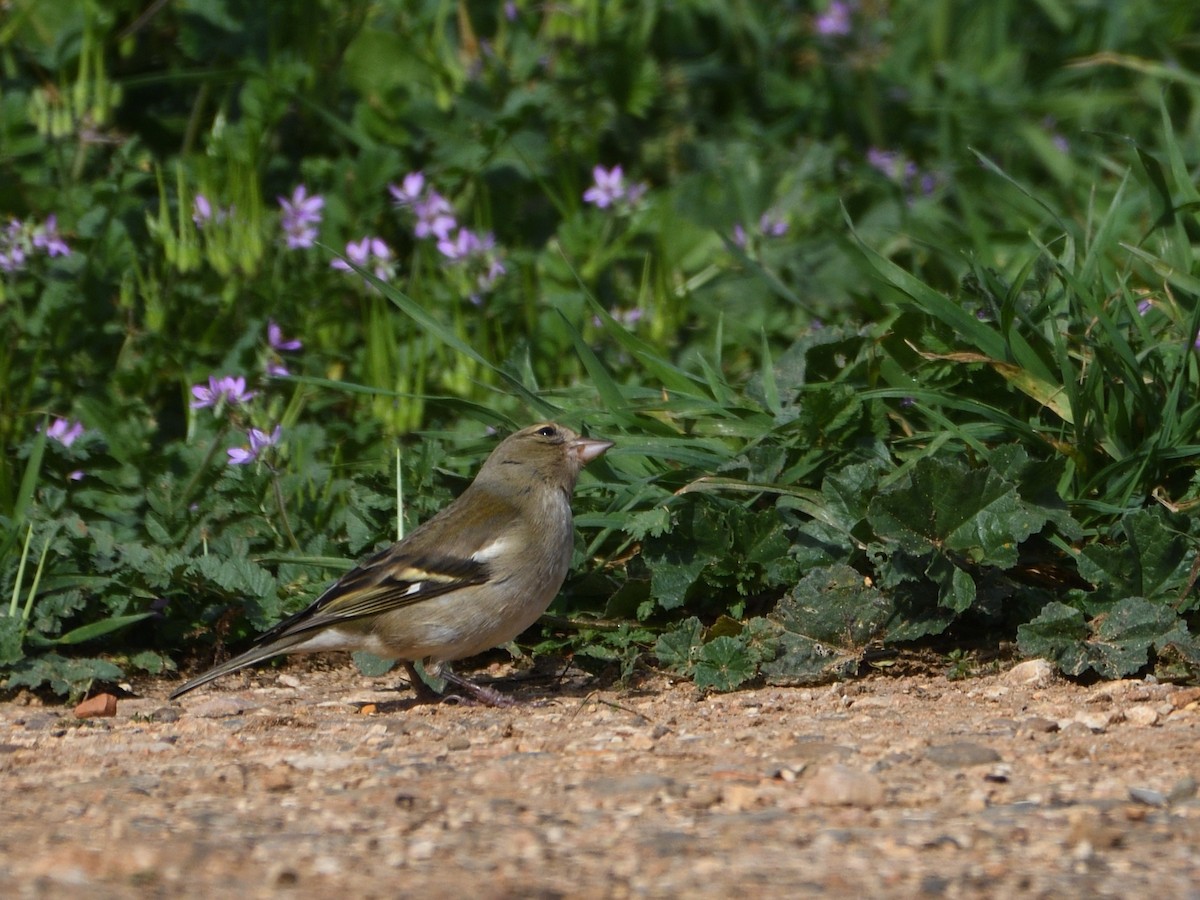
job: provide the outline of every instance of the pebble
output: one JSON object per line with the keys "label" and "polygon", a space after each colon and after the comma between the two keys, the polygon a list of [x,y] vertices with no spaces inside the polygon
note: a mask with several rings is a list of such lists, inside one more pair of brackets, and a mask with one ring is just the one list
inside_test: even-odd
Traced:
{"label": "pebble", "polygon": [[22,723],[25,729],[31,731],[38,731],[51,729],[61,726],[62,722],[58,715],[47,713],[29,715]]}
{"label": "pebble", "polygon": [[1045,717],[1037,716],[1033,716],[1023,720],[1020,724],[1019,730],[1027,732],[1038,733],[1050,733],[1059,731],[1059,723],[1054,720]]}
{"label": "pebble", "polygon": [[1130,788],[1129,793],[1130,799],[1141,804],[1158,808],[1167,806],[1167,797],[1161,792],[1149,789],[1141,788]]}
{"label": "pebble", "polygon": [[828,757],[833,757],[843,761],[853,756],[856,752],[850,747],[821,740],[798,740],[780,754],[793,763],[802,763],[815,761]]}
{"label": "pebble", "polygon": [[1168,803],[1177,803],[1192,799],[1197,793],[1198,783],[1192,776],[1185,776],[1173,785],[1167,796]]}
{"label": "pebble", "polygon": [[1131,706],[1123,712],[1125,720],[1132,725],[1140,727],[1149,727],[1159,724],[1160,720],[1159,713],[1153,707],[1146,705]]}
{"label": "pebble", "polygon": [[1056,676],[1056,670],[1052,663],[1043,659],[1033,659],[1020,662],[1002,676],[1007,683],[1017,686],[1043,686],[1053,681]]}
{"label": "pebble", "polygon": [[1195,708],[1196,704],[1200,701],[1200,688],[1185,688],[1175,692],[1170,695],[1170,702],[1175,709],[1182,709]]}
{"label": "pebble", "polygon": [[466,736],[455,736],[448,739],[446,745],[447,749],[451,751],[463,751],[471,748],[471,742]]}
{"label": "pebble", "polygon": [[189,715],[200,718],[222,718],[240,715],[246,711],[258,708],[261,704],[255,703],[251,701],[234,697],[223,696],[205,700],[193,706],[188,707]]}
{"label": "pebble", "polygon": [[1121,720],[1123,716],[1119,710],[1111,710],[1107,711],[1091,713],[1087,712],[1077,712],[1073,721],[1082,724],[1094,734],[1100,734],[1105,733],[1110,725]]}
{"label": "pebble", "polygon": [[831,765],[817,769],[808,781],[802,796],[807,803],[817,806],[849,806],[863,808],[870,808],[880,805],[884,799],[884,785],[875,775],[840,765]]}
{"label": "pebble", "polygon": [[1001,761],[1001,756],[995,749],[970,742],[959,742],[927,748],[925,754],[926,758],[933,762],[946,767],[963,767],[977,765],[993,764]]}

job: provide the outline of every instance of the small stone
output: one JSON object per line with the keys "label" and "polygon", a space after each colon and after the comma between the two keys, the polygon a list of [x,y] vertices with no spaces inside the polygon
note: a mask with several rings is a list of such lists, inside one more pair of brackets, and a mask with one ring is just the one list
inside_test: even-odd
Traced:
{"label": "small stone", "polygon": [[965,767],[969,766],[993,764],[1001,761],[1001,756],[995,749],[970,742],[959,742],[928,748],[925,754],[926,758],[933,762],[946,767]]}
{"label": "small stone", "polygon": [[1184,688],[1175,692],[1170,695],[1170,702],[1175,709],[1182,709],[1195,708],[1195,706],[1200,700],[1200,688]]}
{"label": "small stone", "polygon": [[178,721],[181,715],[180,709],[176,707],[164,706],[156,709],[150,713],[150,719],[157,723],[170,723]]}
{"label": "small stone", "polygon": [[1130,788],[1129,793],[1130,799],[1141,804],[1158,808],[1167,806],[1167,799],[1165,795],[1158,791],[1142,788]]}
{"label": "small stone", "polygon": [[1050,683],[1055,677],[1055,669],[1052,663],[1043,659],[1033,659],[1020,662],[1002,676],[1005,681],[1011,685],[1040,687]]}
{"label": "small stone", "polygon": [[1198,785],[1196,780],[1190,776],[1185,776],[1175,783],[1167,795],[1167,801],[1172,804],[1189,800],[1195,796],[1197,792]]}
{"label": "small stone", "polygon": [[200,718],[222,718],[240,715],[249,710],[256,709],[260,705],[250,701],[234,697],[222,696],[208,699],[188,708],[190,715]]}
{"label": "small stone", "polygon": [[880,805],[884,800],[884,785],[875,775],[840,765],[832,765],[819,768],[809,780],[802,796],[809,804],[819,806],[849,806],[863,808],[870,808]]}
{"label": "small stone", "polygon": [[280,674],[277,679],[277,682],[282,686],[295,689],[300,687],[301,683],[299,679],[296,676],[288,674]]}
{"label": "small stone", "polygon": [[849,747],[822,740],[798,740],[780,754],[793,763],[801,763],[812,762],[829,757],[842,761],[846,760],[854,755],[854,750]]}
{"label": "small stone", "polygon": [[1125,720],[1132,725],[1139,727],[1149,727],[1159,724],[1160,720],[1159,714],[1153,707],[1145,705],[1131,706],[1123,712]]}
{"label": "small stone", "polygon": [[992,768],[984,777],[985,781],[1002,784],[1009,782],[1011,775],[1011,766],[1001,763]]}
{"label": "small stone", "polygon": [[463,751],[471,748],[471,742],[466,736],[456,736],[448,739],[446,746],[449,751]]}
{"label": "small stone", "polygon": [[1037,716],[1033,716],[1023,720],[1020,725],[1020,731],[1036,733],[1050,733],[1059,731],[1059,723],[1054,720],[1045,717]]}
{"label": "small stone", "polygon": [[105,717],[112,717],[116,715],[117,707],[117,699],[114,695],[106,693],[100,693],[78,704],[74,711],[74,715],[78,718]]}
{"label": "small stone", "polygon": [[292,770],[290,766],[280,764],[268,769],[262,780],[262,787],[268,792],[285,792],[291,790],[293,786],[291,776]]}
{"label": "small stone", "polygon": [[364,704],[359,710],[359,714],[368,716],[376,714],[378,710],[377,704],[372,703]]}
{"label": "small stone", "polygon": [[26,730],[33,731],[38,731],[51,729],[62,724],[59,716],[48,713],[41,713],[27,716],[23,721],[19,720]]}
{"label": "small stone", "polygon": [[1081,712],[1076,714],[1074,721],[1082,724],[1088,728],[1092,733],[1099,734],[1105,733],[1110,725],[1121,720],[1122,716],[1121,712],[1116,710],[1095,713]]}

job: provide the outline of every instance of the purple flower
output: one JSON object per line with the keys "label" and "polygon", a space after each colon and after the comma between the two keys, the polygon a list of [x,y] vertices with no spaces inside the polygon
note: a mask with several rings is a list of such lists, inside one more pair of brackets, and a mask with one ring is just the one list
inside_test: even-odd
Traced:
{"label": "purple flower", "polygon": [[58,233],[56,215],[52,214],[47,217],[44,225],[35,229],[32,238],[32,243],[35,248],[41,249],[50,257],[70,255],[71,250]]}
{"label": "purple flower", "polygon": [[197,193],[193,199],[193,221],[198,226],[202,226],[213,218],[213,210],[211,204],[204,194]]}
{"label": "purple flower", "polygon": [[321,211],[325,203],[325,199],[319,195],[308,196],[306,185],[300,184],[294,190],[290,198],[277,197],[282,211],[281,224],[285,233],[287,247],[291,249],[311,247],[317,238],[316,226],[322,219]]}
{"label": "purple flower", "polygon": [[891,178],[895,178],[899,174],[897,170],[897,164],[900,159],[899,153],[873,147],[868,149],[866,158],[869,165]]}
{"label": "purple flower", "polygon": [[220,225],[233,215],[234,211],[233,204],[226,208],[215,208],[207,197],[198,192],[193,199],[193,221],[199,228],[203,228],[211,222]]}
{"label": "purple flower", "polygon": [[274,350],[279,351],[294,351],[302,349],[302,342],[298,339],[286,339],[283,337],[281,327],[273,320],[269,318],[267,327],[268,341],[269,346]]}
{"label": "purple flower", "polygon": [[851,33],[851,9],[850,4],[836,0],[832,0],[827,10],[815,19],[815,31],[822,36],[843,36]]}
{"label": "purple flower", "polygon": [[507,269],[499,259],[493,258],[488,260],[486,269],[479,274],[476,283],[481,292],[489,292],[494,286],[496,281],[503,275],[507,273]]}
{"label": "purple flower", "polygon": [[[609,315],[617,322],[628,327],[634,325],[642,319],[645,311],[640,308],[635,307],[628,310],[613,309],[609,311]],[[600,327],[604,324],[599,316],[594,316],[592,320],[595,327]]]}
{"label": "purple flower", "polygon": [[239,447],[227,450],[229,465],[244,465],[256,460],[264,449],[277,445],[281,438],[281,426],[276,425],[270,435],[258,429],[251,429],[248,433],[250,448]]}
{"label": "purple flower", "polygon": [[425,187],[425,177],[422,172],[416,171],[405,175],[400,186],[389,185],[388,189],[399,206],[412,206],[420,200]]}
{"label": "purple flower", "polygon": [[452,214],[453,210],[448,201],[441,195],[431,190],[428,195],[413,204],[413,209],[418,218],[413,233],[420,239],[434,237],[444,241],[456,226],[456,220]]}
{"label": "purple flower", "polygon": [[584,201],[593,204],[602,209],[607,208],[625,196],[625,188],[622,168],[619,164],[606,171],[602,166],[596,165],[593,170],[593,185],[586,190],[583,195]]}
{"label": "purple flower", "polygon": [[[373,271],[377,278],[387,281],[395,274],[391,250],[381,238],[365,236],[358,242],[351,242],[346,245],[346,257],[356,265],[364,268],[374,262]],[[350,270],[350,265],[341,258],[331,261],[331,267],[343,270]]]}
{"label": "purple flower", "polygon": [[462,260],[479,251],[482,246],[482,240],[467,228],[459,228],[457,236],[452,239],[448,237],[444,238],[438,242],[437,248],[443,255],[452,260]]}
{"label": "purple flower", "polygon": [[904,188],[911,202],[913,190],[918,190],[925,195],[933,193],[939,182],[939,176],[933,172],[922,172],[915,162],[908,159],[900,152],[883,150],[873,147],[868,150],[866,157],[868,164]]}
{"label": "purple flower", "polygon": [[[62,418],[55,418],[46,430],[47,437],[56,441],[66,447],[70,447],[83,433],[84,427],[81,422]],[[37,430],[41,430],[40,424]]]}
{"label": "purple flower", "polygon": [[23,223],[13,218],[0,234],[0,270],[7,272],[15,272],[23,269],[29,250],[29,243]]}
{"label": "purple flower", "polygon": [[780,237],[786,234],[789,228],[788,223],[781,218],[777,218],[771,212],[765,212],[760,216],[759,225],[759,229],[762,234],[767,237]]}
{"label": "purple flower", "polygon": [[[769,211],[762,214],[758,222],[758,234],[766,238],[781,237],[787,233],[789,227],[786,221]],[[744,249],[749,245],[750,237],[742,223],[735,223],[732,230],[732,242],[737,246]]]}
{"label": "purple flower", "polygon": [[194,399],[189,406],[193,409],[215,407],[222,403],[233,405],[247,402],[255,396],[255,392],[247,392],[245,378],[240,376],[224,376],[220,378],[210,375],[207,385],[201,384],[194,385],[191,389]]}
{"label": "purple flower", "polygon": [[477,291],[470,295],[471,302],[478,305],[482,302],[480,294],[489,292],[494,286],[496,282],[507,270],[497,255],[494,235],[489,232],[477,234],[465,228],[460,228],[454,238],[448,237],[438,242],[438,249],[453,265],[467,268],[469,274],[474,275],[474,284]]}
{"label": "purple flower", "polygon": [[281,360],[273,359],[266,362],[266,371],[269,376],[276,377],[287,377],[291,374]]}
{"label": "purple flower", "polygon": [[1153,301],[1149,299],[1141,300],[1137,305],[1137,310],[1140,316],[1145,316],[1153,307]]}

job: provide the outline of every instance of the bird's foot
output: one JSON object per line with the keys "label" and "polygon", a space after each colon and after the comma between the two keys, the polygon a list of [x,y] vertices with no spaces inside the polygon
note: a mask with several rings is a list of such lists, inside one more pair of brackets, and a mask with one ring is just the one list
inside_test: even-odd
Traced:
{"label": "bird's foot", "polygon": [[517,706],[517,701],[493,688],[475,683],[454,673],[448,668],[442,668],[436,675],[463,693],[444,694],[437,692],[425,682],[411,662],[405,662],[405,667],[418,701],[426,703],[474,701],[483,705],[499,708]]}

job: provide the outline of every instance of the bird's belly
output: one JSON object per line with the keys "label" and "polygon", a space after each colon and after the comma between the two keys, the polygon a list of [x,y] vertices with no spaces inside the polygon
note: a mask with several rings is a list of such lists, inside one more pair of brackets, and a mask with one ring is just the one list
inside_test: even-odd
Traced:
{"label": "bird's belly", "polygon": [[533,624],[545,610],[553,596],[508,598],[508,602],[465,604],[464,598],[451,595],[432,599],[380,616],[371,624],[370,635],[374,643],[386,649],[369,651],[385,657],[412,660],[424,659],[451,661],[478,654],[512,640]]}

